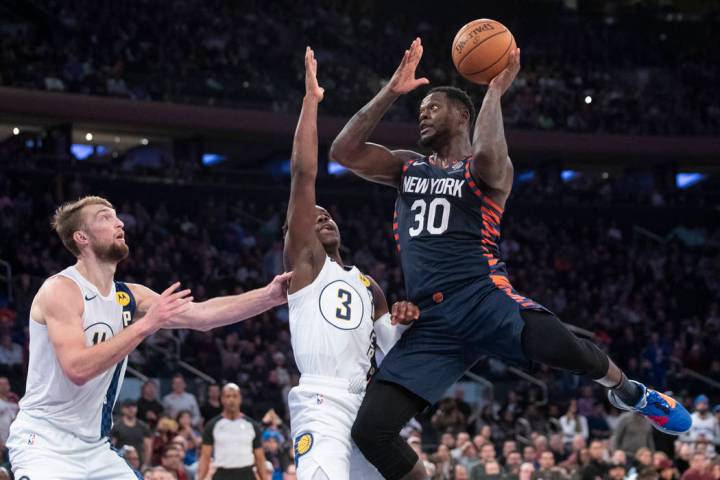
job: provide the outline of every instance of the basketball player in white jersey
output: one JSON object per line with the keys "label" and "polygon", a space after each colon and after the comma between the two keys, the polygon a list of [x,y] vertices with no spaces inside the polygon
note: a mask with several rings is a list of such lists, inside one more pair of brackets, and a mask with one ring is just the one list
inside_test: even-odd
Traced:
{"label": "basketball player in white jersey", "polygon": [[308,48],[305,55],[306,91],[294,141],[291,163],[291,187],[284,252],[285,266],[293,270],[288,297],[291,337],[295,359],[301,374],[300,385],[292,389],[288,396],[298,480],[366,480],[382,478],[375,468],[367,461],[352,443],[351,428],[362,400],[367,380],[374,370],[375,342],[386,353],[400,336],[401,330],[392,325],[396,323],[409,323],[419,317],[417,306],[404,302],[395,303],[391,319],[384,294],[377,283],[354,267],[345,266],[339,253],[340,239],[338,228],[328,212],[315,204],[315,181],[317,173],[317,108],[325,93],[316,80],[317,63],[312,50]]}
{"label": "basketball player in white jersey", "polygon": [[128,480],[139,478],[122,458],[112,450],[108,438],[112,422],[111,413],[124,377],[127,357],[145,338],[162,328],[184,328],[207,330],[251,317],[284,302],[289,274],[280,275],[265,287],[239,295],[212,299],[201,303],[193,303],[189,290],[178,291],[179,283],[173,284],[160,295],[144,286],[113,281],[117,264],[128,256],[129,250],[124,238],[123,226],[111,204],[101,197],[87,197],[64,205],[55,212],[53,224],[63,243],[77,257],[77,263],[46,280],[33,300],[29,319],[30,351],[26,393],[20,402],[20,412],[11,427],[7,444],[15,478],[30,480]]}

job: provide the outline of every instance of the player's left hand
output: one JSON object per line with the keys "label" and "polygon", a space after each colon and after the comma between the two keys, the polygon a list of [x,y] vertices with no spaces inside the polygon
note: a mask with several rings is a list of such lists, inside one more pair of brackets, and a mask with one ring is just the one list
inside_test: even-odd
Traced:
{"label": "player's left hand", "polygon": [[400,324],[404,325],[408,325],[417,320],[420,315],[420,309],[413,303],[406,301],[400,301],[394,303],[391,310],[391,324],[394,325]]}
{"label": "player's left hand", "polygon": [[276,276],[275,276],[273,280],[265,287],[268,295],[274,306],[275,305],[281,305],[287,303],[287,295],[290,279],[292,278],[293,272],[285,272]]}
{"label": "player's left hand", "polygon": [[516,77],[521,68],[520,59],[520,49],[516,47],[515,51],[510,53],[507,67],[496,76],[492,80],[489,85],[489,89],[493,89],[498,90],[501,95],[505,93]]}
{"label": "player's left hand", "polygon": [[314,56],[314,51],[309,46],[306,47],[305,60],[305,76],[306,92],[305,94],[306,98],[311,98],[317,101],[318,103],[322,101],[324,97],[324,88],[320,87],[317,80],[317,61]]}

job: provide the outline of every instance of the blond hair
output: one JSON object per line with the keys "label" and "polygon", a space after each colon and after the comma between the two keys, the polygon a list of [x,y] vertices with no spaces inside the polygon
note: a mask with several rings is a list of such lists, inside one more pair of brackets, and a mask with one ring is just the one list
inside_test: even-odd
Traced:
{"label": "blond hair", "polygon": [[92,205],[102,205],[110,208],[114,208],[112,204],[104,198],[97,196],[86,196],[72,202],[66,202],[56,209],[51,222],[51,226],[58,234],[63,244],[71,253],[77,257],[80,255],[80,251],[75,242],[73,237],[74,233],[82,228],[84,220],[81,213],[84,207]]}

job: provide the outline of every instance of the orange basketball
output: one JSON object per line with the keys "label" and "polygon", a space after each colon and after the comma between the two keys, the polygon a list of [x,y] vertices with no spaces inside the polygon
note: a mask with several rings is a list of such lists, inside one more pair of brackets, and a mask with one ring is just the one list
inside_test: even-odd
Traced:
{"label": "orange basketball", "polygon": [[459,73],[470,82],[481,84],[487,84],[507,66],[510,52],[516,47],[515,39],[510,31],[499,22],[489,19],[478,19],[468,23],[459,30],[454,39],[452,47],[452,60]]}

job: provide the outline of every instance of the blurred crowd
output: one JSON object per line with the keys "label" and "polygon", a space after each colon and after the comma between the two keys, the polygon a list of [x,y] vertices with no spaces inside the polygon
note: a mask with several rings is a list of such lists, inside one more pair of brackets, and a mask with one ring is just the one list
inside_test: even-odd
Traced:
{"label": "blurred crowd", "polygon": [[[715,453],[720,441],[720,392],[687,373],[686,368],[714,380],[720,379],[720,230],[713,222],[685,231],[680,218],[673,233],[660,240],[634,234],[632,223],[600,214],[545,217],[513,209],[512,199],[504,219],[501,250],[516,289],[549,307],[566,322],[592,331],[596,340],[630,376],[664,391],[670,390],[696,415],[695,429],[678,441],[652,429],[642,418],[614,410],[606,401],[602,390],[573,376],[534,366],[530,372],[548,386],[549,402],[544,403],[531,383],[497,377],[495,396],[488,401],[468,403],[460,389],[408,425],[403,434],[424,458],[434,480],[629,479],[720,480],[720,458]],[[279,308],[241,323],[214,331],[161,331],[151,337],[129,359],[134,367],[152,379],[143,385],[140,398],[119,402],[113,437],[120,451],[150,479],[192,479],[196,472],[204,425],[222,410],[219,385],[234,381],[242,388],[242,412],[256,421],[273,480],[295,479],[286,399],[289,389],[299,381],[290,345],[286,308]],[[163,195],[156,201],[142,201],[139,189],[123,188],[121,195],[108,194],[125,226],[131,257],[119,265],[116,278],[161,290],[178,278],[200,300],[260,287],[282,269],[281,228],[286,207],[281,200],[241,192],[223,194],[176,190],[175,197]],[[106,187],[87,179],[60,179],[51,188],[42,176],[0,176],[0,259],[10,263],[13,273],[13,300],[3,296],[0,305],[0,440],[4,441],[23,389],[27,359],[27,330],[30,302],[41,281],[73,262],[46,221],[60,202],[88,193],[103,194]],[[362,206],[348,207],[340,196],[325,204],[341,228],[344,259],[375,278],[392,301],[404,297],[403,282],[391,235],[391,202],[368,194]],[[216,380],[211,386],[192,377],[175,376],[179,358]],[[475,373],[496,374],[498,369],[484,362]],[[542,206],[542,192],[534,192],[533,201]]]}
{"label": "blurred crowd", "polygon": [[[307,44],[314,46],[320,67],[319,79],[328,92],[322,110],[335,115],[349,116],[370,99],[394,71],[407,45],[418,35],[424,40],[425,54],[418,74],[428,77],[433,85],[454,84],[467,89],[478,102],[483,89],[460,79],[449,58],[454,32],[479,13],[472,2],[449,9],[437,8],[437,4],[415,5],[410,2],[335,2],[320,0],[299,3],[288,0],[273,2],[175,1],[170,5],[139,0],[109,3],[84,0],[29,2],[23,8],[13,10],[14,16],[0,21],[0,85],[147,100],[237,106],[295,112],[302,94],[302,48]],[[522,49],[523,68],[504,105],[506,125],[518,128],[635,134],[717,134],[720,130],[720,95],[715,87],[720,77],[720,58],[715,50],[704,47],[717,27],[717,13],[685,15],[657,6],[617,14],[590,14],[563,7],[574,2],[509,2],[504,11],[495,5],[484,16],[493,15],[511,29]],[[418,92],[401,99],[388,116],[401,121],[417,119]]]}

